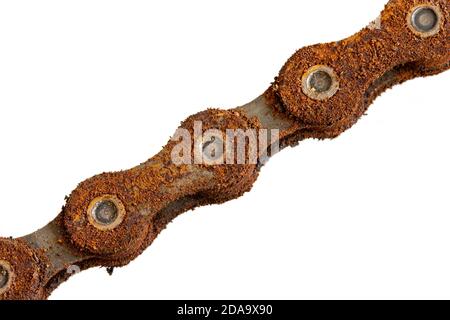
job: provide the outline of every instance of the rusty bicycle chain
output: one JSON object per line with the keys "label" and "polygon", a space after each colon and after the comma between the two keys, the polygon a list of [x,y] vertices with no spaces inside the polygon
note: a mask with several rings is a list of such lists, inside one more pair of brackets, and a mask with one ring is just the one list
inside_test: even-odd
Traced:
{"label": "rusty bicycle chain", "polygon": [[[139,166],[126,171],[98,175],[81,183],[72,193],[57,218],[41,230],[27,236],[15,239],[0,238],[0,299],[46,299],[59,284],[71,277],[73,265],[82,270],[96,266],[113,267],[124,266],[141,254],[153,241],[169,222],[182,213],[202,205],[221,203],[239,197],[250,190],[258,175],[262,160],[255,164],[209,165],[199,164],[174,164],[170,154],[177,141],[170,141],[159,154]],[[390,0],[377,20],[355,35],[342,41],[306,47],[298,51],[289,59],[272,85],[263,95],[247,105],[229,110],[210,109],[190,117],[180,126],[195,135],[194,123],[201,120],[204,131],[210,129],[278,129],[280,147],[292,146],[307,138],[327,139],[336,137],[349,128],[362,116],[372,102],[385,90],[410,79],[437,74],[448,70],[450,65],[450,4],[448,0]]]}

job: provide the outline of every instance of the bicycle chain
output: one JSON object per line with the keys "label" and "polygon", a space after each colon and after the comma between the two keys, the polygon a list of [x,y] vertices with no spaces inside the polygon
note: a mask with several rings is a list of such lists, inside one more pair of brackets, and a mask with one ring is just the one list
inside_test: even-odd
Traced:
{"label": "bicycle chain", "polygon": [[[169,222],[182,213],[202,205],[217,204],[239,197],[250,190],[257,177],[264,160],[261,152],[258,164],[223,165],[187,164],[175,165],[171,159],[171,152],[178,142],[171,140],[160,153],[143,164],[126,171],[98,175],[81,183],[67,199],[66,204],[57,218],[44,228],[32,234],[18,239],[0,238],[0,299],[45,299],[59,285],[74,273],[94,266],[113,267],[124,266],[137,257],[148,247]],[[334,138],[352,126],[364,113],[372,102],[385,90],[410,79],[437,74],[448,70],[450,66],[449,16],[450,4],[448,0],[391,0],[377,20],[355,35],[342,41],[305,47],[297,52],[289,59],[272,85],[263,95],[247,105],[229,110],[210,109],[190,117],[180,125],[195,136],[195,122],[202,121],[202,133],[209,129],[217,129],[223,132],[227,129],[279,129],[279,142],[281,147],[292,146],[307,138]],[[195,151],[196,146],[192,144],[190,148]]]}

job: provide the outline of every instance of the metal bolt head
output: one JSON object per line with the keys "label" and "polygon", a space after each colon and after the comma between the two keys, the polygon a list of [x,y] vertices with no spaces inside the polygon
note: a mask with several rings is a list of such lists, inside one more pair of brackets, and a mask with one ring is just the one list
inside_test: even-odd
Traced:
{"label": "metal bolt head", "polygon": [[111,230],[117,227],[122,222],[125,215],[125,209],[122,203],[118,198],[114,196],[107,195],[95,199],[92,201],[88,209],[88,218],[90,223],[95,227],[100,230]]}
{"label": "metal bolt head", "polygon": [[422,37],[427,37],[432,36],[438,33],[441,28],[442,14],[439,8],[434,6],[428,5],[422,5],[414,8],[410,13],[408,17],[408,24],[414,33],[415,33]]}
{"label": "metal bolt head", "polygon": [[339,84],[334,70],[330,67],[322,65],[318,65],[311,68],[303,75],[302,80],[302,88],[304,93],[309,97],[315,100],[326,100],[330,98],[335,95],[339,88]]}

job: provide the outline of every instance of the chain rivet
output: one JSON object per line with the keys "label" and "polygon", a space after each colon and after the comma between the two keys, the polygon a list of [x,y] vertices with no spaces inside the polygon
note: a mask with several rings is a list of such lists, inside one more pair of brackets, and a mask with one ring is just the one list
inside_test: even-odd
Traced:
{"label": "chain rivet", "polygon": [[318,65],[311,68],[303,75],[302,80],[302,88],[304,93],[309,97],[315,100],[325,100],[330,98],[335,95],[339,88],[339,83],[336,74],[332,68],[324,65]]}
{"label": "chain rivet", "polygon": [[122,203],[116,196],[107,195],[105,196],[99,197],[93,200],[89,206],[88,211],[88,218],[90,223],[95,227],[100,230],[111,230],[115,228],[121,224],[125,215],[125,209]]}
{"label": "chain rivet", "polygon": [[412,31],[418,35],[422,37],[427,37],[435,35],[440,31],[442,23],[442,14],[439,8],[431,5],[421,5],[412,9],[408,17],[408,24]]}

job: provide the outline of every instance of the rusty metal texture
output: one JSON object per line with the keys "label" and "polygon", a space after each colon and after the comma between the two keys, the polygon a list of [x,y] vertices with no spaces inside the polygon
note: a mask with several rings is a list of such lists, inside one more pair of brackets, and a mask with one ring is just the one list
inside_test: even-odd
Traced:
{"label": "rusty metal texture", "polygon": [[[158,154],[146,162],[126,171],[98,175],[81,183],[68,198],[65,206],[55,220],[33,234],[17,239],[0,238],[0,299],[46,299],[57,286],[65,281],[74,273],[94,266],[115,267],[124,266],[137,257],[148,247],[169,222],[182,213],[202,205],[217,204],[240,197],[251,189],[264,162],[262,155],[257,163],[221,165],[217,164],[175,164],[171,159],[171,152],[178,142],[171,140]],[[215,129],[223,132],[228,129],[279,129],[278,141],[281,147],[293,146],[307,138],[334,138],[353,125],[382,92],[409,79],[437,74],[450,68],[450,4],[448,0],[390,0],[379,19],[355,35],[339,42],[315,45],[301,49],[290,58],[270,88],[257,99],[244,106],[229,110],[210,109],[190,117],[180,126],[195,136],[195,123],[201,121],[204,130]],[[195,152],[195,144],[188,146]]]}

